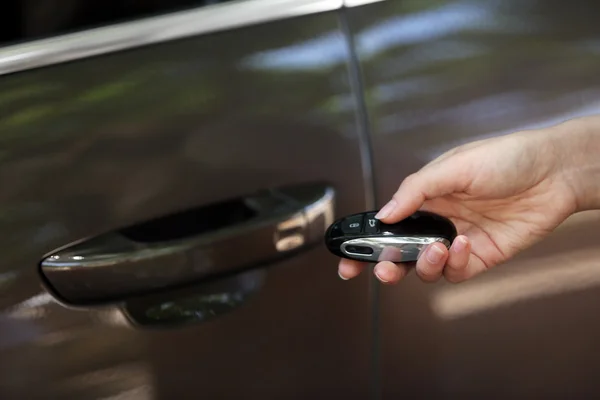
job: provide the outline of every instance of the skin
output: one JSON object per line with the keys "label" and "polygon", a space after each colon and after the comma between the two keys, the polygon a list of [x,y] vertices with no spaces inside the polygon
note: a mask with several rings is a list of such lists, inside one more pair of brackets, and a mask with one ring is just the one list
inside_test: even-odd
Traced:
{"label": "skin", "polygon": [[[516,132],[505,136],[474,142],[450,150],[405,179],[391,199],[378,213],[377,218],[386,223],[396,223],[420,209],[434,212],[449,218],[455,223],[459,234],[449,249],[439,243],[430,245],[416,263],[415,272],[423,282],[435,282],[443,277],[449,282],[458,283],[472,278],[487,270],[505,262],[548,235],[569,216],[580,211],[600,208],[600,117],[587,117],[568,121],[550,128]],[[414,268],[409,265],[379,262],[372,271],[382,283],[397,284]],[[346,280],[358,276],[368,264],[341,258],[338,271],[341,278]]]}

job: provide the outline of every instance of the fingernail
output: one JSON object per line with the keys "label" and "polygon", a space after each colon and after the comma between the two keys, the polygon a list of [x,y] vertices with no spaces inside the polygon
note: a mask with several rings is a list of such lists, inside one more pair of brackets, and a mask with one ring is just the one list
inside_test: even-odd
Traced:
{"label": "fingernail", "polygon": [[338,274],[341,279],[346,281],[347,280],[350,278],[347,278],[341,275],[341,272],[338,271]]}
{"label": "fingernail", "polygon": [[430,247],[427,252],[427,256],[426,254],[427,259],[430,263],[435,264],[439,263],[442,258],[444,254],[444,253],[439,247],[435,246],[430,246]]}
{"label": "fingernail", "polygon": [[395,208],[397,204],[395,200],[393,199],[392,199],[381,209],[379,211],[375,216],[376,219],[381,219],[385,218],[391,214],[391,213]]}
{"label": "fingernail", "polygon": [[379,275],[377,271],[374,271],[375,274],[379,280],[385,283],[389,283],[389,281],[385,279],[384,279]]}
{"label": "fingernail", "polygon": [[459,252],[465,249],[466,248],[468,243],[464,237],[458,237],[453,244],[453,246],[452,247],[455,252]]}

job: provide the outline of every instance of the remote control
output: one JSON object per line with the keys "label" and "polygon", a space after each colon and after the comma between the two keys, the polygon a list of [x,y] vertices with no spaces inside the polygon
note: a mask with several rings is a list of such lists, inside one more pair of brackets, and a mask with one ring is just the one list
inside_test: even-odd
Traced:
{"label": "remote control", "polygon": [[416,261],[423,250],[430,244],[436,242],[443,243],[448,249],[457,235],[456,227],[449,219],[430,212],[420,211],[395,224],[385,224],[375,218],[376,211],[350,215],[335,221],[327,230],[325,236],[325,243],[330,252],[340,257],[359,261],[372,262],[388,261],[400,263]]}

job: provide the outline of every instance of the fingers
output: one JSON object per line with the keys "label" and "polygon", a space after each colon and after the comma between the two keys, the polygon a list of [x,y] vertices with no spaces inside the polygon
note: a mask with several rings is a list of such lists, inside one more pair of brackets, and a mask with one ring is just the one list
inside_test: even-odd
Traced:
{"label": "fingers", "polygon": [[[455,239],[449,250],[442,243],[436,243],[429,245],[416,264],[416,273],[422,281],[430,283],[436,282],[443,276],[448,282],[459,283],[474,277],[487,269],[485,263],[478,257],[471,253],[471,244],[467,236],[461,235]],[[378,280],[385,284],[395,284],[402,280],[410,272],[410,266],[405,264],[396,264],[389,261],[378,262],[374,269],[374,273]],[[341,258],[338,271],[340,277],[345,280],[354,278],[360,274],[368,264],[363,262]]]}
{"label": "fingers", "polygon": [[395,223],[409,216],[415,212],[423,205],[426,200],[431,199],[455,192],[464,190],[468,185],[471,180],[457,169],[463,167],[460,165],[446,165],[447,163],[441,162],[437,164],[429,165],[416,173],[407,177],[402,183],[397,191],[392,198],[378,213],[375,217],[386,223]]}
{"label": "fingers", "polygon": [[[384,261],[377,264],[374,269],[375,276],[382,282],[388,284],[393,284],[399,282],[409,271],[409,267],[405,265],[397,265],[391,262]],[[365,268],[368,264],[366,263],[348,259],[341,259],[338,268],[338,274],[341,279],[348,280],[357,277]]]}
{"label": "fingers", "polygon": [[454,241],[450,249],[448,260],[444,269],[444,277],[450,282],[455,283],[459,283],[474,277],[487,269],[487,268],[481,259],[471,253],[471,244],[469,240],[466,236],[458,236]]}
{"label": "fingers", "polygon": [[420,256],[416,266],[416,273],[421,280],[425,282],[435,282],[439,280],[443,274],[445,265],[449,255],[448,249],[442,243],[435,243],[429,246],[428,246],[424,253]]}
{"label": "fingers", "polygon": [[450,270],[451,268],[450,275],[455,274],[466,269],[469,261],[470,251],[471,244],[467,237],[462,235],[456,237],[452,244],[450,248],[448,260],[447,265]]}
{"label": "fingers", "polygon": [[346,259],[342,258],[339,263],[338,268],[338,274],[342,280],[346,280],[354,278],[359,275],[368,264],[354,260]]}
{"label": "fingers", "polygon": [[393,284],[397,283],[407,275],[409,271],[409,266],[400,264],[395,264],[389,261],[384,261],[377,264],[374,269],[374,273],[377,278],[383,283],[388,284]]}
{"label": "fingers", "polygon": [[487,269],[484,263],[478,257],[471,253],[471,242],[466,236],[462,235],[456,237],[449,250],[440,243],[435,243],[429,246],[417,262],[417,274],[422,281],[427,282],[437,282],[443,275],[446,280],[452,283],[459,283],[472,278]]}

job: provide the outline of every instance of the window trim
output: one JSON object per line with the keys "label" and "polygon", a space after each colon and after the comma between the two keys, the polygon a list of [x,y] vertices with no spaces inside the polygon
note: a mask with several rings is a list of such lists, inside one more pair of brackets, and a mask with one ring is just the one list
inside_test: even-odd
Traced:
{"label": "window trim", "polygon": [[349,8],[353,7],[357,7],[369,4],[384,1],[386,0],[344,0],[344,6]]}
{"label": "window trim", "polygon": [[361,5],[383,0],[240,0],[226,3],[202,7],[134,21],[111,25],[24,43],[0,48],[0,76],[30,69],[53,65],[100,55],[193,36],[222,31],[277,20],[337,10],[347,6]]}

